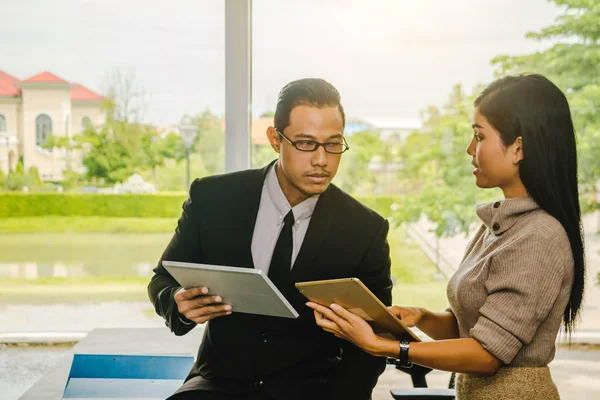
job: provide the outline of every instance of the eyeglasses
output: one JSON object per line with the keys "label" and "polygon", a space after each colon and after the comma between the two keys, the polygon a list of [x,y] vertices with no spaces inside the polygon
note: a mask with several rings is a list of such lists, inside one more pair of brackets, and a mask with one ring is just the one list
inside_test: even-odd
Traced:
{"label": "eyeglasses", "polygon": [[321,145],[327,153],[334,154],[341,154],[350,149],[344,137],[342,137],[343,142],[329,142],[323,143],[312,140],[303,140],[292,141],[277,129],[275,129],[276,132],[298,150],[304,152],[313,152],[317,150]]}

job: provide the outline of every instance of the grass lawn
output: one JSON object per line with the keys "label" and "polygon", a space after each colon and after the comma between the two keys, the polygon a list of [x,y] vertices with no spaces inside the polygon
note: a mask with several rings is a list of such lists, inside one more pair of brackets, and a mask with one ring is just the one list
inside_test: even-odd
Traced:
{"label": "grass lawn", "polygon": [[435,265],[405,233],[403,228],[395,228],[390,230],[388,237],[392,267],[391,272],[394,280],[393,297],[393,304],[407,306],[417,306],[440,311],[444,310],[447,306],[446,287],[447,283],[445,279],[439,280],[437,269]]}
{"label": "grass lawn", "polygon": [[22,304],[83,303],[97,303],[117,301],[124,302],[130,302],[149,301],[145,290],[150,279],[138,277],[109,277],[51,278],[44,278],[32,280],[20,279],[0,279],[0,310],[7,304]]}

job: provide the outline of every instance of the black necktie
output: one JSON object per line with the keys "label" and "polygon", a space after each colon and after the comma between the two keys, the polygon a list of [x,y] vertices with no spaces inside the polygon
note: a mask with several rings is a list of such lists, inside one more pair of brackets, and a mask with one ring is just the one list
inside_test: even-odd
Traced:
{"label": "black necktie", "polygon": [[274,250],[271,261],[268,273],[268,276],[274,284],[278,287],[287,280],[292,266],[291,262],[293,246],[293,237],[292,228],[294,224],[294,216],[292,210],[290,210],[284,219],[284,225],[281,231]]}

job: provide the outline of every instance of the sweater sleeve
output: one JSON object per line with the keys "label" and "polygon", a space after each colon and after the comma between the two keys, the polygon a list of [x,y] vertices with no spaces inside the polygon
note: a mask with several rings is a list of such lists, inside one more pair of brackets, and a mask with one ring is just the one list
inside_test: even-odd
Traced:
{"label": "sweater sleeve", "polygon": [[549,314],[558,298],[564,280],[566,259],[570,256],[553,244],[554,240],[535,230],[524,235],[492,258],[488,278],[485,284],[488,295],[483,305],[479,310],[480,316],[476,324],[470,331],[470,336],[479,341],[483,347],[505,364],[509,364],[523,347],[531,342],[539,326]]}

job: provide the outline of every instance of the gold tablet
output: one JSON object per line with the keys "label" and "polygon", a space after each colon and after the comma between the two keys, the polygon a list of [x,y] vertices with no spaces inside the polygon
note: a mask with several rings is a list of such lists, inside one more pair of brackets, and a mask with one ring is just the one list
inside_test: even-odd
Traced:
{"label": "gold tablet", "polygon": [[408,338],[414,341],[422,341],[400,319],[390,312],[384,304],[357,278],[344,278],[330,280],[299,282],[295,284],[299,291],[312,302],[328,307],[334,302],[366,320],[373,328],[374,332],[380,336],[392,339]]}

